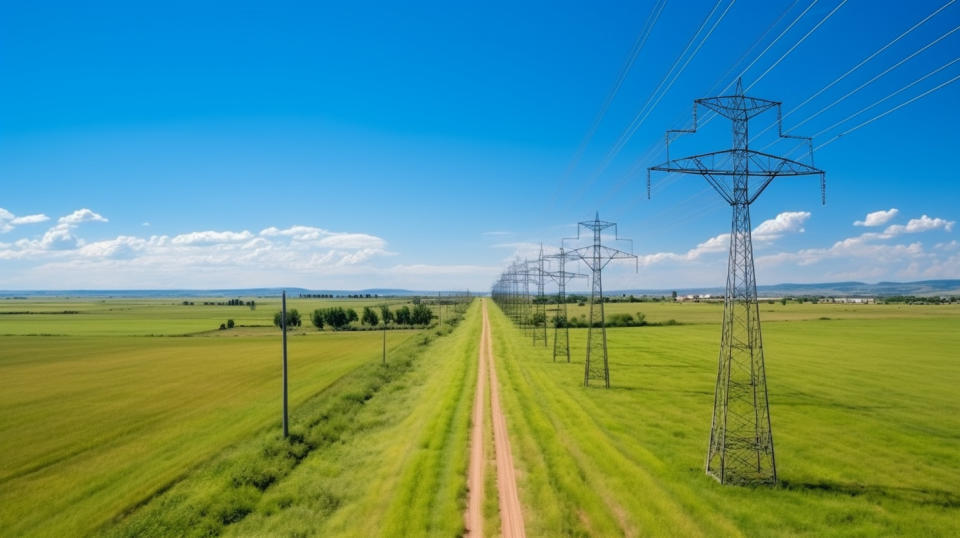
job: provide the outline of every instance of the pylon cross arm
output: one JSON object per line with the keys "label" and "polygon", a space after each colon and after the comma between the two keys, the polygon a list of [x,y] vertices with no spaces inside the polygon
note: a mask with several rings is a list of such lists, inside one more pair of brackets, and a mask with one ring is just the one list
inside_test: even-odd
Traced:
{"label": "pylon cross arm", "polygon": [[[719,177],[758,177],[764,179],[749,193],[748,202],[752,203],[766,188],[774,178],[789,176],[823,175],[823,171],[805,163],[749,149],[731,149],[675,159],[650,168],[650,170],[673,173],[695,174],[703,176],[728,203],[733,203],[734,198],[729,187]],[[746,157],[748,165],[745,169],[737,169],[725,166],[723,163]]]}
{"label": "pylon cross arm", "polygon": [[694,102],[697,105],[703,106],[729,119],[749,119],[781,104],[781,103],[774,101],[742,95],[734,95],[730,96],[725,96],[699,99]]}

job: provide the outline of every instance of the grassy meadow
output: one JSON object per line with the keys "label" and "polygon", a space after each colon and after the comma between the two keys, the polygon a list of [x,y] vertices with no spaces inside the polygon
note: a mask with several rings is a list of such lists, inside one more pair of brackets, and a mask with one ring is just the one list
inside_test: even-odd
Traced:
{"label": "grassy meadow", "polygon": [[553,363],[549,348],[535,348],[495,307],[490,310],[504,402],[512,438],[527,529],[529,535],[814,535],[956,535],[960,530],[960,429],[960,307],[869,305],[761,304],[769,392],[780,487],[770,489],[722,486],[703,474],[703,465],[711,416],[722,305],[637,303],[612,305],[607,311],[644,312],[650,322],[675,319],[683,325],[609,329],[611,390],[582,387],[585,329],[572,330],[573,364]]}
{"label": "grassy meadow", "polygon": [[[279,301],[259,300],[256,311],[244,306],[181,305],[181,300],[46,300],[0,302],[0,423],[0,535],[207,536],[455,536],[463,533],[471,408],[474,399],[481,321],[479,300],[463,316],[426,329],[389,331],[389,364],[380,365],[381,332],[297,329],[290,338],[291,437],[279,436],[279,331],[271,326]],[[550,347],[535,347],[488,299],[501,398],[507,418],[527,533],[531,536],[957,535],[960,523],[960,306],[761,304],[767,372],[780,485],[775,488],[727,487],[704,475],[703,466],[711,411],[722,305],[712,303],[612,303],[607,313],[643,313],[650,322],[678,321],[676,325],[608,329],[612,389],[582,387],[585,329],[571,329],[573,364],[552,362]],[[492,535],[500,530],[490,414],[486,408],[485,530]],[[289,299],[288,306],[302,312],[333,305],[361,308],[378,300]],[[233,318],[239,327],[224,332],[215,328]],[[587,314],[586,307],[571,306],[572,315]]]}
{"label": "grassy meadow", "polygon": [[[179,300],[57,300],[4,300],[0,306],[0,360],[0,528],[5,535],[73,535],[93,533],[185,477],[226,449],[268,428],[277,428],[280,416],[280,332],[270,325],[280,301],[259,301],[256,311],[242,306],[183,306]],[[331,390],[363,366],[380,362],[381,332],[321,332],[312,327],[303,327],[289,338],[290,403],[294,413],[305,403]],[[376,300],[341,301],[291,298],[287,306],[305,311],[335,303],[359,308]],[[389,331],[390,356],[424,331]],[[224,332],[215,329],[229,318],[241,326]]]}

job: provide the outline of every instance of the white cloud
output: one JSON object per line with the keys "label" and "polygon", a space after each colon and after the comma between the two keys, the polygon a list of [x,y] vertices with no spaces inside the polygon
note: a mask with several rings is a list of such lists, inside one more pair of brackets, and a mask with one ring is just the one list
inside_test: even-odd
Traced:
{"label": "white cloud", "polygon": [[109,222],[105,217],[86,208],[75,210],[75,211],[69,215],[58,218],[58,224],[74,225],[86,222]]}
{"label": "white cloud", "polygon": [[43,214],[39,214],[27,215],[18,217],[11,212],[3,208],[0,208],[0,233],[6,233],[12,231],[14,227],[19,225],[40,223],[49,220],[49,217]]}
{"label": "white cloud", "polygon": [[44,222],[49,220],[49,217],[43,214],[35,214],[33,215],[28,215],[21,217],[17,217],[11,220],[11,223],[15,225],[26,224],[31,224]]}
{"label": "white cloud", "polygon": [[801,211],[784,212],[777,215],[774,219],[770,219],[763,222],[752,231],[753,239],[757,241],[771,241],[779,238],[786,233],[804,233],[803,225],[811,216],[811,212]]}
{"label": "white cloud", "polygon": [[882,210],[872,212],[867,214],[864,220],[860,221],[860,220],[854,222],[854,226],[859,226],[872,227],[884,225],[897,215],[899,212],[897,208],[892,208],[886,211]]}
{"label": "white cloud", "polygon": [[[668,252],[663,252],[639,256],[639,262],[641,266],[649,266],[667,262],[690,261],[698,260],[705,255],[719,253],[725,253],[729,251],[730,233],[725,233],[709,238],[683,254]],[[753,242],[772,242],[788,233],[804,233],[803,225],[812,215],[804,210],[795,212],[782,212],[772,219],[765,220],[752,231]]]}
{"label": "white cloud", "polygon": [[247,241],[255,236],[248,231],[245,230],[241,232],[222,231],[224,232],[210,231],[204,231],[187,233],[178,235],[172,238],[171,242],[176,245],[214,244]]}
{"label": "white cloud", "polygon": [[336,232],[305,226],[296,226],[287,229],[269,228],[257,235],[249,231],[209,230],[185,233],[173,236],[157,235],[146,237],[123,235],[107,240],[85,241],[75,235],[78,223],[107,220],[90,210],[80,210],[61,219],[39,239],[24,239],[0,245],[0,259],[20,261],[34,265],[16,278],[5,278],[11,285],[18,281],[29,287],[98,287],[115,288],[121,285],[134,288],[199,286],[232,286],[241,287],[285,284],[289,275],[295,275],[302,285],[324,287],[330,285],[316,279],[331,275],[363,274],[370,270],[370,262],[394,254],[385,250],[386,240],[369,234]]}
{"label": "white cloud", "polygon": [[885,229],[884,234],[891,237],[906,233],[919,233],[933,230],[942,229],[946,231],[951,231],[956,221],[950,221],[940,218],[930,218],[925,214],[917,219],[912,219],[905,225],[891,225]]}

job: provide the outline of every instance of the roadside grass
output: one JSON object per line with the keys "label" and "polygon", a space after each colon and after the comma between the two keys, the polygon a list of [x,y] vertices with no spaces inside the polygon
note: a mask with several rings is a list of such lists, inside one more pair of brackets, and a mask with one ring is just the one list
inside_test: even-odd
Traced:
{"label": "roadside grass", "polygon": [[830,320],[817,320],[824,308],[793,310],[806,305],[787,305],[782,318],[810,321],[770,321],[764,314],[764,341],[780,486],[775,488],[723,487],[702,473],[712,405],[719,331],[716,323],[609,330],[611,389],[582,387],[585,330],[571,330],[574,363],[553,363],[549,347],[534,348],[492,304],[490,312],[504,404],[514,449],[526,525],[529,535],[900,535],[957,535],[960,525],[960,401],[955,393],[960,379],[960,309],[941,310],[937,315],[921,306],[892,310],[882,304],[852,313],[831,309]]}
{"label": "roadside grass", "polygon": [[263,431],[231,447],[103,531],[112,536],[204,535],[217,534],[248,535],[454,535],[462,532],[469,418],[475,372],[479,317],[476,305],[448,338],[422,332],[392,351],[387,367],[368,362],[295,410],[290,439],[285,441],[274,431]]}
{"label": "roadside grass", "polygon": [[[53,534],[68,535],[89,534],[184,478],[197,466],[266,427],[279,425],[280,349],[278,333],[271,336],[230,338],[54,337],[11,336],[1,337],[0,376],[4,383],[0,396],[0,526],[5,534],[20,535]],[[362,366],[379,362],[381,337],[378,333],[352,333],[316,334],[290,339],[290,400],[294,418],[302,404]],[[391,351],[414,339],[420,332],[400,331],[389,335]]]}

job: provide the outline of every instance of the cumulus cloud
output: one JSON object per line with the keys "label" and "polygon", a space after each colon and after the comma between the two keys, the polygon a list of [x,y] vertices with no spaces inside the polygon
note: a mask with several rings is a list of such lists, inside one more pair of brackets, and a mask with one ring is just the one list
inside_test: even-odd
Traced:
{"label": "cumulus cloud", "polygon": [[890,209],[885,211],[881,210],[873,212],[867,214],[864,220],[859,220],[854,222],[854,226],[871,227],[881,226],[887,223],[899,213],[899,210],[895,208]]}
{"label": "cumulus cloud", "polygon": [[171,243],[178,245],[215,244],[224,243],[229,243],[247,241],[254,237],[249,231],[245,230],[241,232],[224,231],[220,232],[216,231],[202,231],[183,234],[175,236],[171,239]]}
{"label": "cumulus cloud", "polygon": [[0,208],[0,233],[6,233],[12,231],[15,227],[20,225],[41,223],[49,220],[49,217],[43,214],[39,214],[27,215],[18,217],[11,212],[3,208]]}
{"label": "cumulus cloud", "polygon": [[931,218],[924,214],[919,219],[910,219],[906,225],[891,225],[885,229],[884,234],[891,237],[906,233],[919,233],[933,230],[942,229],[946,231],[952,231],[955,221],[950,221],[940,218]]}
{"label": "cumulus cloud", "polygon": [[784,212],[777,215],[774,219],[770,219],[763,222],[753,230],[753,239],[759,241],[772,241],[778,239],[787,233],[801,233],[805,231],[803,227],[804,224],[810,217],[812,213],[804,211],[796,211],[794,212]]}
{"label": "cumulus cloud", "polygon": [[[79,210],[62,218],[41,237],[0,244],[0,259],[34,262],[29,274],[38,278],[51,278],[52,287],[63,287],[69,277],[74,286],[94,286],[115,287],[122,282],[131,287],[165,287],[189,285],[204,285],[202,278],[194,275],[220,275],[219,286],[228,281],[237,286],[275,285],[285,279],[284,275],[295,274],[305,279],[334,274],[341,275],[357,272],[372,260],[392,255],[386,248],[386,240],[369,234],[340,232],[305,226],[295,226],[287,229],[269,228],[257,234],[244,230],[206,230],[172,235],[152,235],[148,237],[121,235],[110,239],[87,241],[77,236],[78,225],[87,222],[105,222],[106,218],[90,210]],[[98,280],[102,275],[112,275],[115,279],[102,282]]]}
{"label": "cumulus cloud", "polygon": [[108,219],[97,213],[86,208],[76,210],[70,214],[59,218],[57,223],[67,225],[76,225],[85,222],[108,222]]}
{"label": "cumulus cloud", "polygon": [[[639,256],[639,263],[643,266],[649,266],[667,262],[690,261],[698,260],[705,255],[728,252],[730,240],[730,233],[724,233],[707,239],[684,253],[661,252]],[[812,215],[804,210],[795,212],[782,212],[772,219],[765,220],[752,231],[752,237],[755,243],[760,242],[772,242],[789,233],[804,233],[803,225]]]}

